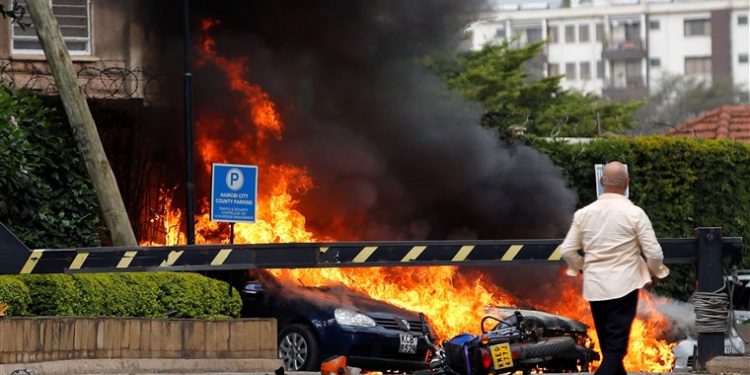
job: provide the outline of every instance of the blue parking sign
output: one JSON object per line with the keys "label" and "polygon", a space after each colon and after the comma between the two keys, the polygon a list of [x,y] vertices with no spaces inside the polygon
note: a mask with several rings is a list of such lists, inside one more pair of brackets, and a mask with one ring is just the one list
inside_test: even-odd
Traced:
{"label": "blue parking sign", "polygon": [[257,192],[257,166],[226,164],[213,163],[212,168],[212,178],[210,220],[222,222],[256,222]]}

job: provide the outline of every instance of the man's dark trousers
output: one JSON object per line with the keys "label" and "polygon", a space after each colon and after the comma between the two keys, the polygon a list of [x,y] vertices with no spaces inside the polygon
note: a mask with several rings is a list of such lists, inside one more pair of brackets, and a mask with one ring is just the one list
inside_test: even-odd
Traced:
{"label": "man's dark trousers", "polygon": [[638,303],[638,289],[622,297],[616,299],[590,302],[591,309],[603,357],[600,367],[596,370],[595,375],[622,375],[626,374],[623,364],[623,360],[627,352],[628,341],[632,323],[635,317]]}

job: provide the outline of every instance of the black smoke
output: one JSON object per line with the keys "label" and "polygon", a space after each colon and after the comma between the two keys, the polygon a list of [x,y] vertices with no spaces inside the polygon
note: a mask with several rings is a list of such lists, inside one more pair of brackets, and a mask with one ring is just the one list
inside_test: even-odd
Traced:
{"label": "black smoke", "polygon": [[[524,145],[505,146],[495,133],[479,126],[482,108],[451,93],[421,63],[425,55],[454,50],[464,35],[464,26],[482,10],[483,1],[447,0],[276,0],[262,1],[193,2],[194,27],[203,18],[214,18],[222,21],[211,33],[221,56],[248,58],[248,79],[261,85],[277,105],[286,127],[283,139],[273,145],[273,154],[280,161],[307,167],[316,186],[301,199],[299,207],[312,229],[321,234],[332,232],[339,240],[442,239],[555,237],[565,232],[575,205],[575,195],[566,187],[560,171],[545,156]],[[196,107],[229,113],[237,111],[222,73],[208,66],[195,70]],[[153,26],[174,38],[163,51],[179,52],[179,16]],[[172,72],[182,65],[178,55],[169,59]],[[345,235],[333,229],[345,226]],[[164,6],[164,11],[179,12]]]}

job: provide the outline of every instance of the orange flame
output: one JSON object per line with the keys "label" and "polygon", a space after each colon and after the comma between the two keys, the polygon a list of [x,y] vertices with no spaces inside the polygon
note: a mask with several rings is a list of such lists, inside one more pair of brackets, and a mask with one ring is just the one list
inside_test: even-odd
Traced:
{"label": "orange flame", "polygon": [[[661,338],[664,332],[668,331],[670,324],[669,320],[655,308],[655,303],[665,301],[642,290],[639,295],[639,302],[638,315],[633,323],[629,340],[628,354],[624,360],[626,370],[630,372],[670,372],[676,359],[671,349],[676,345]],[[597,350],[601,354],[597,335],[588,302],[584,300],[580,291],[580,278],[572,279],[564,274],[561,269],[560,276],[562,281],[560,293],[552,299],[541,301],[541,305],[548,311],[579,320],[589,326],[588,334],[594,342]]]}
{"label": "orange flame", "polygon": [[443,267],[408,267],[344,269],[310,269],[276,270],[271,272],[281,279],[290,282],[300,282],[305,285],[318,286],[340,283],[351,289],[365,293],[377,300],[381,300],[406,309],[423,312],[430,320],[434,329],[442,340],[463,332],[477,332],[486,306],[502,305],[509,306],[515,303],[514,298],[507,296],[490,283],[485,283],[480,274],[473,279],[469,279],[458,273],[456,267],[445,266]]}
{"label": "orange flame", "polygon": [[[259,183],[257,205],[257,222],[252,224],[239,223],[235,225],[235,241],[242,243],[309,242],[317,239],[306,229],[304,216],[294,208],[299,203],[297,198],[313,188],[313,182],[306,169],[286,164],[272,162],[268,156],[269,144],[268,134],[277,141],[282,138],[283,124],[275,105],[260,87],[247,81],[247,62],[245,58],[231,59],[220,56],[216,52],[214,39],[204,35],[199,42],[201,64],[211,63],[225,74],[231,91],[239,94],[241,98],[237,111],[244,116],[245,122],[240,124],[242,130],[238,139],[232,142],[210,137],[229,123],[219,115],[200,110],[197,122],[198,133],[198,147],[206,172],[210,173],[212,163],[237,163],[258,165]],[[200,242],[214,242],[218,238],[226,238],[226,225],[209,221],[208,202],[202,205],[203,213],[196,218],[196,240]],[[203,20],[202,25],[203,34],[220,23],[216,20]]]}
{"label": "orange flame", "polygon": [[[231,59],[217,55],[215,40],[204,34],[219,24],[217,20],[204,20],[202,24],[203,36],[199,44],[202,64],[211,64],[225,73],[231,90],[242,97],[236,111],[246,116],[237,141],[230,142],[210,136],[229,125],[236,125],[218,114],[205,110],[198,112],[198,146],[206,172],[210,173],[212,162],[257,164],[260,172],[257,223],[235,225],[236,243],[307,242],[336,240],[324,234],[317,234],[307,229],[304,216],[295,208],[302,196],[315,186],[305,168],[271,161],[269,142],[281,140],[284,126],[275,105],[260,87],[247,81],[247,59]],[[394,267],[387,268],[272,270],[273,274],[282,280],[313,286],[339,284],[406,309],[425,312],[440,337],[447,338],[462,332],[478,333],[485,306],[510,306],[516,303],[514,298],[484,279],[481,274],[466,275],[458,272],[456,267]],[[674,361],[671,344],[659,338],[670,323],[653,306],[655,297],[642,293],[639,316],[633,326],[626,364],[627,371],[669,371]],[[544,310],[577,319],[590,326],[589,334],[598,347],[597,338],[587,302],[581,296],[579,284],[563,280],[555,298],[543,301],[538,305]],[[143,243],[147,245],[185,243],[185,237],[179,228],[181,210],[172,208],[171,190],[162,190],[161,210],[153,219],[164,224],[165,237]],[[197,243],[228,242],[226,224],[209,221],[209,202],[204,199],[196,217]]]}

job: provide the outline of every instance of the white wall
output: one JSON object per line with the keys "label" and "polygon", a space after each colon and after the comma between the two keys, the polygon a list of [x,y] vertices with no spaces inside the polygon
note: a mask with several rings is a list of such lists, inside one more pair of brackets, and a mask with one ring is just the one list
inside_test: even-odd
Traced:
{"label": "white wall", "polygon": [[501,39],[496,37],[498,29],[502,29],[506,26],[504,22],[481,21],[471,25],[469,29],[472,32],[471,47],[474,51],[480,49],[486,44],[501,41]]}
{"label": "white wall", "polygon": [[[561,21],[549,21],[548,26],[558,26],[558,43],[552,44],[548,44],[547,48],[548,54],[548,63],[558,63],[561,75],[565,73],[565,67],[567,63],[576,63],[576,79],[565,78],[561,81],[562,87],[566,89],[573,89],[600,94],[603,86],[603,80],[597,78],[597,62],[601,60],[602,48],[601,43],[596,42],[596,23],[602,20],[587,18],[581,18]],[[580,79],[580,62],[588,62],[590,66],[591,77],[587,80]],[[576,37],[575,42],[569,43],[565,41],[565,26],[574,25]],[[580,42],[579,25],[583,24],[589,25],[589,42]]]}
{"label": "white wall", "polygon": [[662,74],[666,71],[672,74],[685,75],[685,57],[711,56],[711,36],[684,36],[684,23],[686,19],[706,18],[710,20],[710,13],[701,12],[694,13],[656,14],[649,17],[649,21],[660,21],[660,30],[649,30],[648,47],[649,59],[658,58],[661,63],[661,68],[652,68],[650,74],[651,86],[657,85]]}
{"label": "white wall", "polygon": [[738,25],[738,16],[743,15],[747,17],[749,12],[745,11],[733,11],[731,14],[731,33],[732,40],[731,44],[732,68],[733,79],[735,84],[743,86],[746,91],[750,88],[750,64],[746,63],[739,63],[739,54],[750,54],[750,28],[748,24],[742,25]]}

